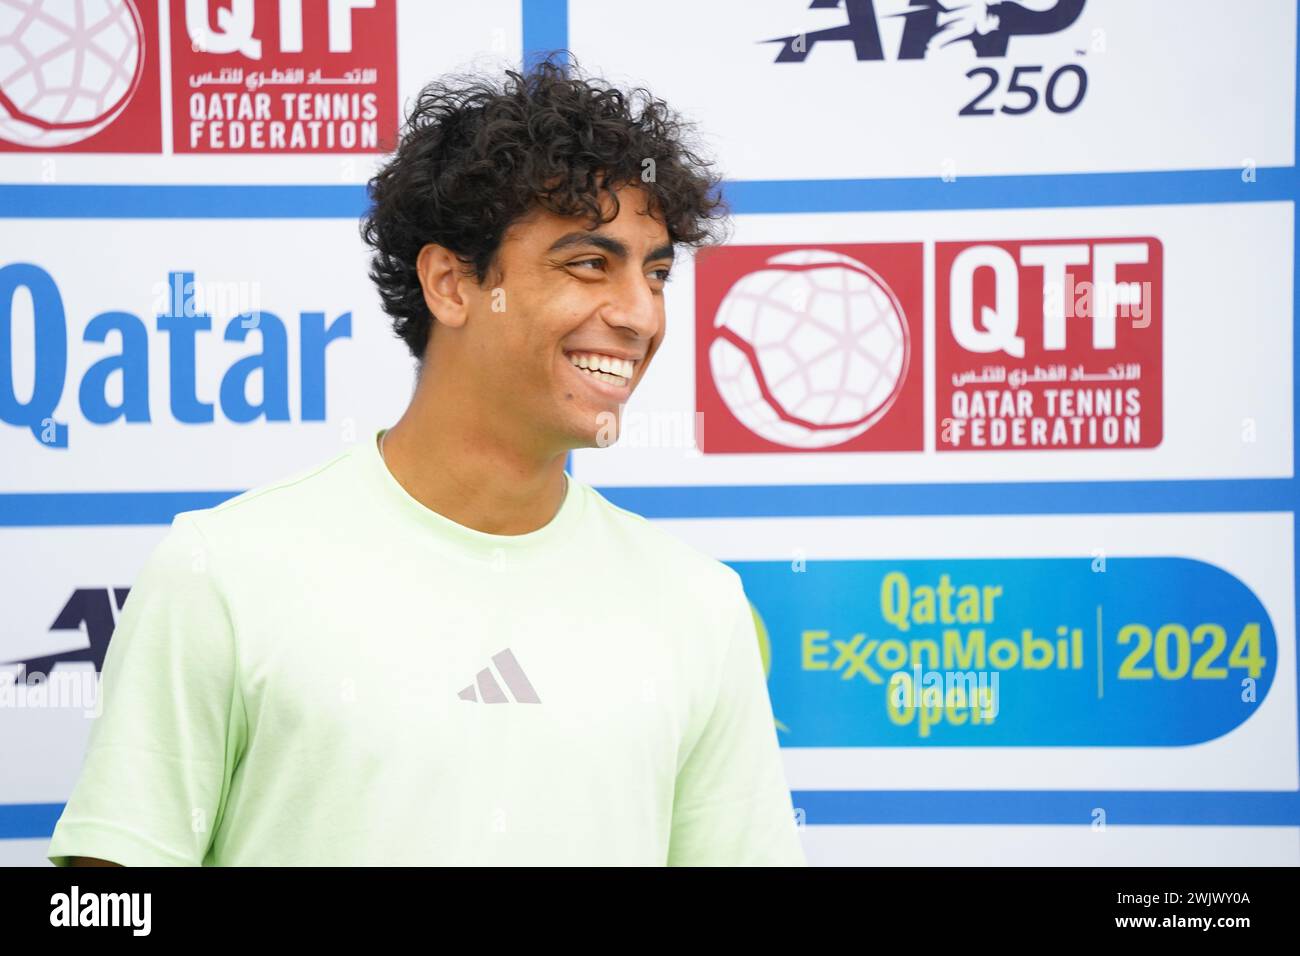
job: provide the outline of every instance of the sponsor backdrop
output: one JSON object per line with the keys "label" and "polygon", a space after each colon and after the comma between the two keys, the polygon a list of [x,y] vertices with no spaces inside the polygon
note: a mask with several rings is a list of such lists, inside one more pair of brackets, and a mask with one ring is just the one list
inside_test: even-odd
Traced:
{"label": "sponsor backdrop", "polygon": [[1027,0],[944,5],[936,0],[662,0],[651,8],[602,0],[2,0],[0,25],[0,863],[38,863],[78,770],[95,705],[96,675],[133,578],[177,511],[202,507],[324,459],[396,419],[413,384],[413,366],[376,304],[357,227],[367,179],[393,141],[403,106],[430,77],[454,69],[500,69],[562,46],[617,84],[644,84],[698,122],[704,149],[723,169],[735,227],[726,244],[683,261],[667,291],[670,329],[654,370],[626,410],[619,444],[572,454],[572,473],[737,569],[751,599],[790,784],[812,863],[1300,863],[1296,626],[1295,153],[1297,14],[1294,0]]}

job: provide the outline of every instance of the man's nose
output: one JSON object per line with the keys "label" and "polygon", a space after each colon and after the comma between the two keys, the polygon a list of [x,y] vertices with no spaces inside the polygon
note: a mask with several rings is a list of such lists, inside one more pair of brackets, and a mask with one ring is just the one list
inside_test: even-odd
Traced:
{"label": "man's nose", "polygon": [[612,326],[628,329],[642,338],[648,339],[658,332],[659,312],[656,306],[654,294],[646,278],[638,274],[621,283],[602,313],[605,321]]}

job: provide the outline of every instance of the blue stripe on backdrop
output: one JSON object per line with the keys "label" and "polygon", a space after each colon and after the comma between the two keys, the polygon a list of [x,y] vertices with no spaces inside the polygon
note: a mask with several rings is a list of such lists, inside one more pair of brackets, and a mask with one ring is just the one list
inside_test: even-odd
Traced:
{"label": "blue stripe on backdrop", "polygon": [[[612,503],[653,519],[690,518],[1022,514],[1172,513],[1295,511],[1298,494],[1295,479],[1215,480],[937,484],[597,487]],[[212,507],[239,491],[196,491],[186,492],[22,493],[0,495],[0,527],[169,524],[177,512]],[[573,475],[571,455],[565,467]]]}
{"label": "blue stripe on backdrop", "polygon": [[[1300,337],[1297,333],[1297,320],[1300,316],[1300,223],[1295,202],[1300,199],[1300,187],[1296,183],[1297,175],[1293,167],[1292,174],[1293,259],[1292,368],[1293,396],[1292,401],[1293,431],[1293,452],[1292,475],[1297,476],[1296,465],[1300,458],[1300,383],[1297,379],[1297,371],[1300,367]],[[1300,535],[1295,534],[1294,513],[1299,495],[1293,495],[1293,605],[1295,612],[1292,619],[1293,651],[1295,658],[1297,701],[1297,740],[1300,740],[1300,654],[1295,653],[1296,643],[1296,626],[1300,621]],[[1296,39],[1297,65],[1294,79],[1293,104],[1294,116],[1292,161],[1296,163],[1296,153],[1300,140],[1300,18],[1298,18]]]}
{"label": "blue stripe on backdrop", "polygon": [[1296,191],[1295,167],[1269,167],[1257,170],[1256,182],[1243,182],[1241,168],[1120,173],[1087,173],[960,177],[948,183],[936,177],[865,180],[738,181],[726,183],[726,195],[733,211],[740,214],[905,211],[1004,208],[1042,208],[1273,201],[1291,200]]}
{"label": "blue stripe on backdrop", "polygon": [[[1300,794],[1289,792],[1006,791],[833,791],[794,791],[794,806],[804,811],[807,825],[923,825],[927,824],[1092,825],[1095,809],[1105,810],[1105,825],[1268,826],[1300,826]],[[65,804],[0,804],[0,839],[45,839],[50,837]]]}
{"label": "blue stripe on backdrop", "polygon": [[741,486],[627,487],[598,489],[612,502],[649,518],[911,515],[1141,513],[1292,511],[1298,497],[1296,481],[1289,479],[1268,480],[1219,480],[938,484]]}
{"label": "blue stripe on backdrop", "polygon": [[54,803],[45,804],[0,804],[0,839],[43,839],[52,836],[54,828],[66,804]]}
{"label": "blue stripe on backdrop", "polygon": [[240,493],[236,491],[199,491],[193,492],[21,493],[0,495],[0,527],[96,526],[101,525],[169,525],[176,513],[212,507]]}
{"label": "blue stripe on backdrop", "polygon": [[552,51],[566,49],[568,41],[568,0],[521,0],[523,61],[528,66]]}
{"label": "blue stripe on backdrop", "polygon": [[[1252,184],[1242,182],[1240,168],[1119,173],[1088,173],[964,177],[948,183],[935,177],[876,180],[802,180],[728,181],[723,188],[730,209],[737,214],[910,211],[1003,208],[1041,208],[1281,201],[1292,200],[1297,192],[1295,167],[1263,167]],[[358,218],[367,208],[364,185],[132,185],[4,184],[0,186],[0,218],[92,218],[133,219],[148,218],[285,219]]]}
{"label": "blue stripe on backdrop", "polygon": [[1187,792],[1175,793],[1130,791],[798,791],[793,794],[795,806],[804,810],[809,825],[860,824],[1032,824],[1091,825],[1095,809],[1105,810],[1105,825],[1274,826],[1300,826],[1300,795],[1295,792]]}
{"label": "blue stripe on backdrop", "polygon": [[342,185],[148,185],[0,184],[0,218],[177,219],[358,219],[366,210],[366,187],[360,184]]}
{"label": "blue stripe on backdrop", "polygon": [[[1297,475],[1296,466],[1300,459],[1300,382],[1296,378],[1296,371],[1300,366],[1300,337],[1296,333],[1296,320],[1300,318],[1300,222],[1297,217],[1297,209],[1293,204],[1293,307],[1292,318],[1293,364],[1292,368],[1293,390],[1293,457],[1292,474]],[[1296,42],[1297,62],[1294,79],[1293,104],[1294,109],[1292,159],[1295,164],[1300,144],[1300,17],[1298,17]],[[1300,200],[1300,174],[1293,165],[1291,172],[1292,191],[1289,197],[1294,203]],[[1296,541],[1296,550],[1297,581],[1300,582],[1300,540]],[[1298,606],[1300,609],[1300,586],[1296,591]]]}

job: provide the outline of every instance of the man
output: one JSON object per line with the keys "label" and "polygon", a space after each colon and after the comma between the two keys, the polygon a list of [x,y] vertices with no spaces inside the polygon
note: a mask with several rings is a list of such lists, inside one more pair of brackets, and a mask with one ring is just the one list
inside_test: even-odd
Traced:
{"label": "man", "polygon": [[683,145],[681,121],[641,89],[626,95],[547,62],[498,86],[471,77],[429,85],[414,104],[395,155],[370,183],[373,205],[362,232],[374,251],[371,273],[397,334],[421,363],[416,391],[400,421],[317,467],[245,493],[212,509],[181,513],[135,583],[104,662],[104,712],[93,727],[83,771],[47,851],[52,862],[170,865],[431,864],[804,865],[751,613],[738,573],[564,474],[567,451],[603,444],[664,339],[664,290],[678,244],[702,244],[722,214],[715,176]]}

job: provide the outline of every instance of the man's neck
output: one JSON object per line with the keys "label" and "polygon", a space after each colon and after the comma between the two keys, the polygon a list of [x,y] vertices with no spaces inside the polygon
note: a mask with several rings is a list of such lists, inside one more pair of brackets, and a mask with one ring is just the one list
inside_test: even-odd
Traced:
{"label": "man's neck", "polygon": [[387,467],[408,494],[424,506],[465,527],[496,535],[521,535],[543,528],[556,516],[565,497],[564,453],[544,460],[524,454],[505,441],[486,436],[451,417],[434,413],[435,402],[421,400],[418,394],[400,420],[384,436],[382,451]]}

